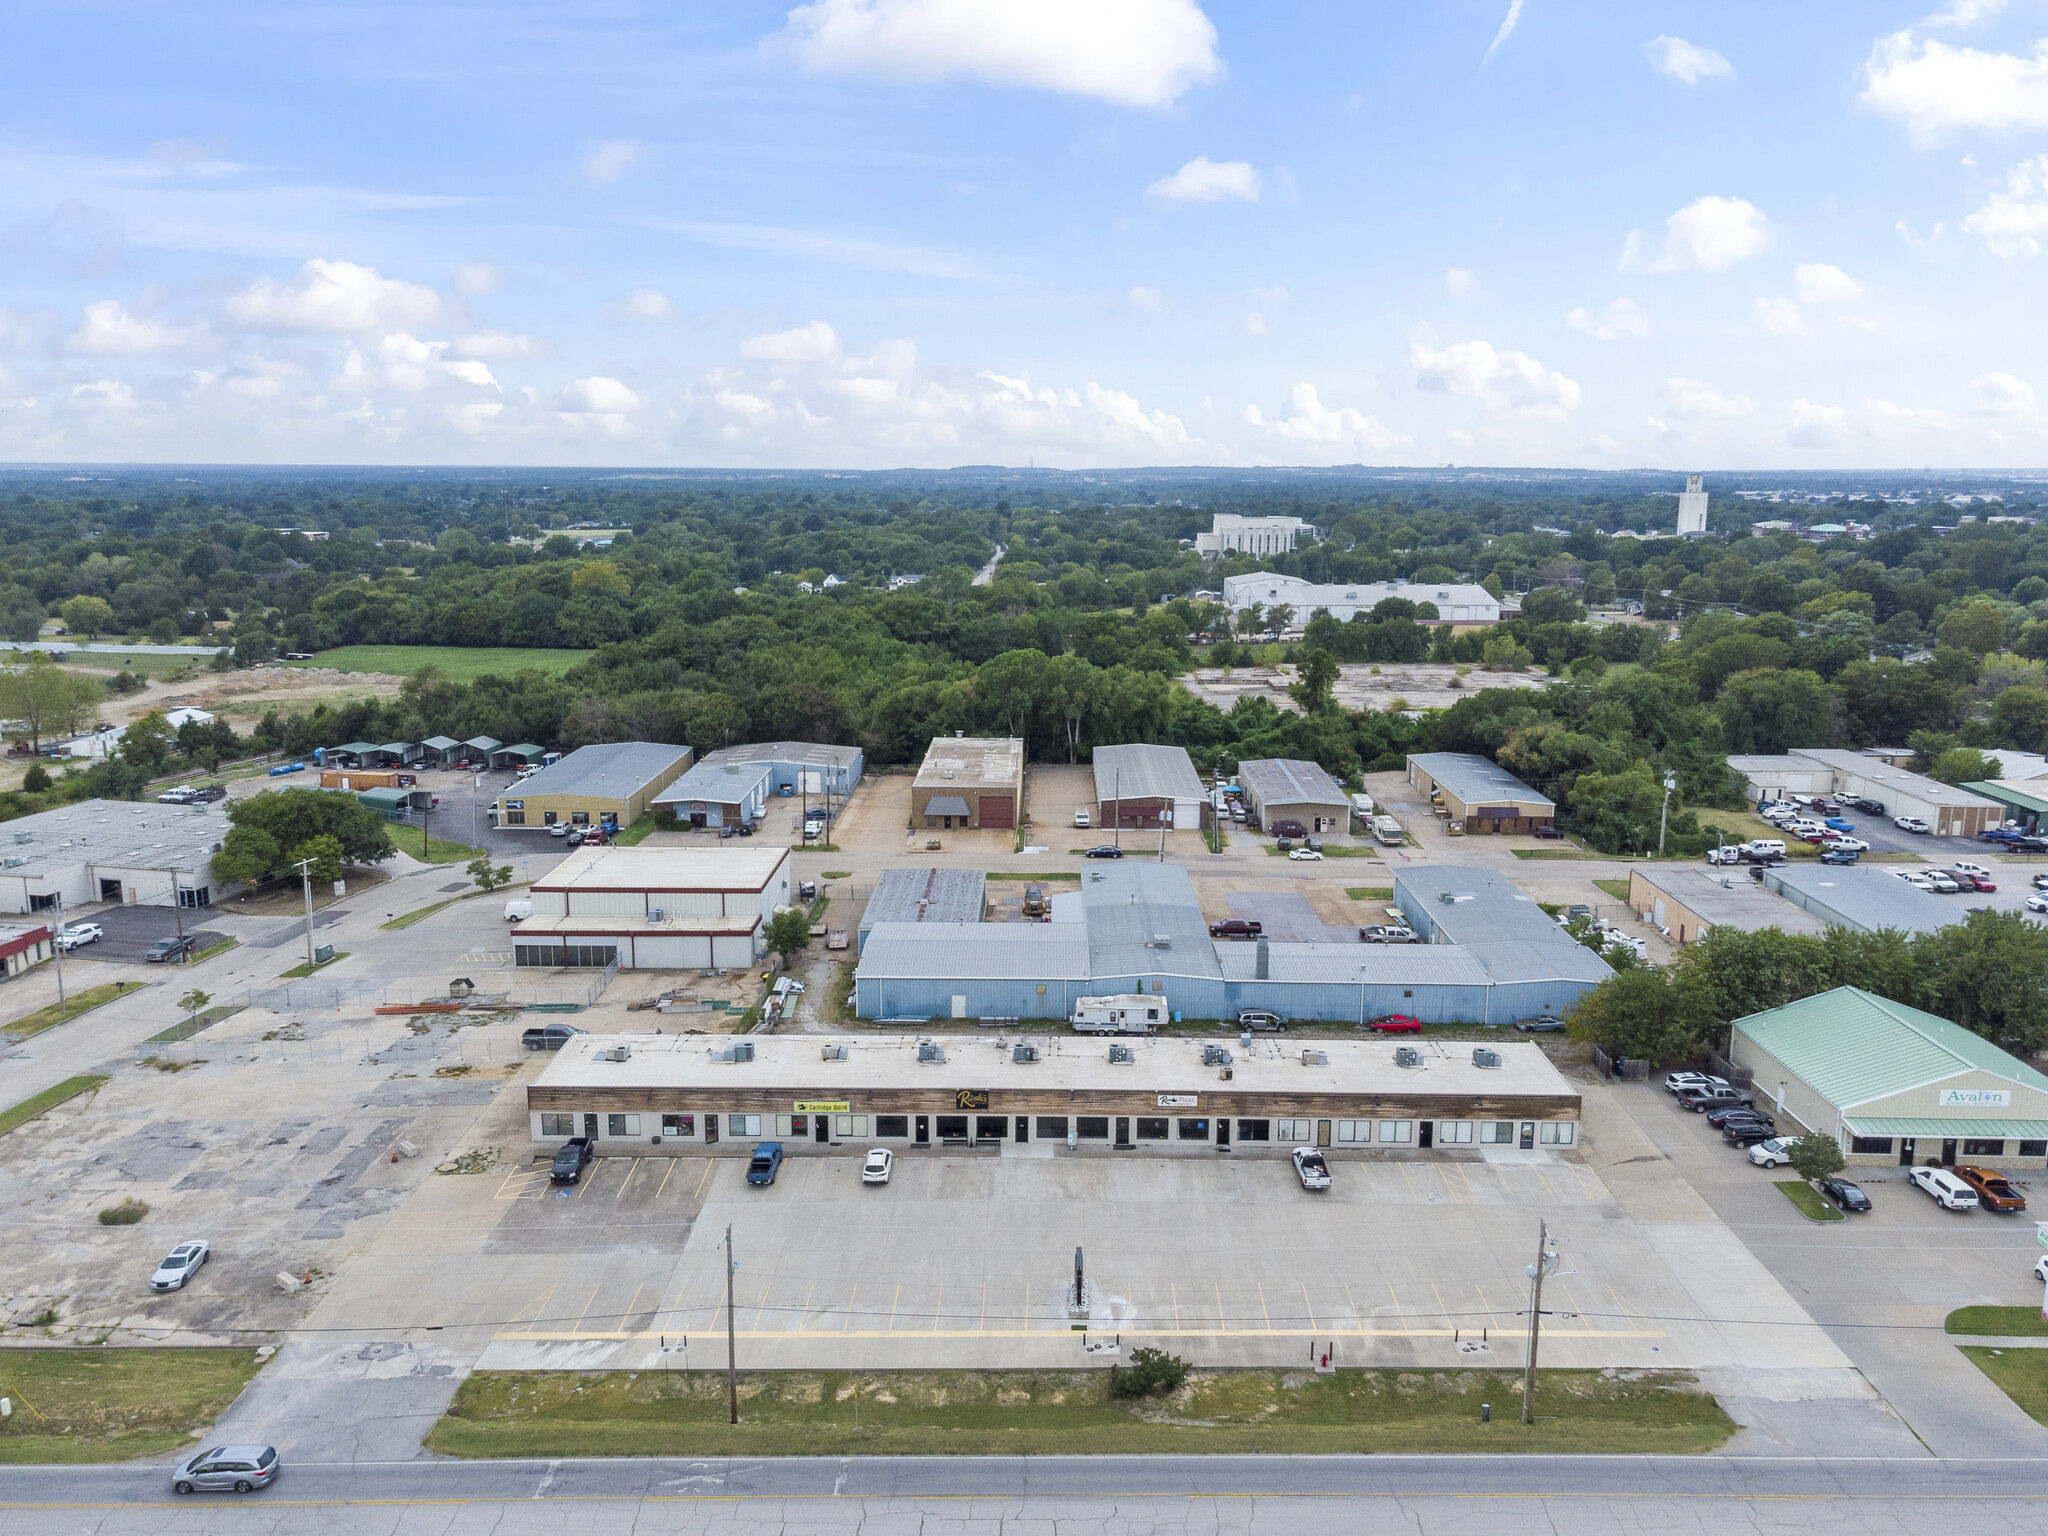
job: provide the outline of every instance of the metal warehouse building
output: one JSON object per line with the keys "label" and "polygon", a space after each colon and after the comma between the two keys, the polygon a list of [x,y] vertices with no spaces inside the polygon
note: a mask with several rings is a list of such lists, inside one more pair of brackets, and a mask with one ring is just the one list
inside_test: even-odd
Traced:
{"label": "metal warehouse building", "polygon": [[1745,778],[1752,799],[1773,799],[1794,793],[1836,795],[1870,799],[1883,805],[1885,816],[1919,816],[1940,836],[1969,836],[2002,823],[2006,809],[1997,801],[1887,763],[1883,758],[1843,749],[1808,748],[1774,756],[1731,756],[1728,766]]}
{"label": "metal warehouse building", "polygon": [[1765,889],[1744,870],[1684,866],[1648,872],[1632,867],[1627,902],[1634,912],[1681,945],[1704,939],[1715,926],[1744,931],[1773,927],[1788,933],[1821,936],[1829,926],[1823,919]]}
{"label": "metal warehouse building", "polygon": [[1962,920],[1967,911],[1948,898],[1918,889],[1878,867],[1799,865],[1764,866],[1762,885],[1826,924],[1868,933],[1892,928],[1908,934],[1933,931]]}
{"label": "metal warehouse building", "polygon": [[1141,1039],[1116,1044],[1072,1037],[945,1037],[939,1040],[773,1036],[712,1044],[700,1037],[615,1035],[573,1038],[527,1089],[531,1136],[542,1146],[582,1134],[613,1155],[748,1154],[761,1138],[778,1139],[787,1153],[826,1152],[848,1141],[914,1150],[983,1146],[1005,1151],[1051,1142],[1051,1152],[1288,1153],[1301,1144],[1353,1151],[1568,1147],[1576,1142],[1581,1099],[1533,1043],[1503,1042],[1489,1051],[1430,1043],[1406,1066],[1387,1042],[1335,1041],[1309,1049],[1272,1039],[1241,1045],[1189,1039]]}
{"label": "metal warehouse building", "polygon": [[1431,800],[1438,813],[1447,816],[1451,833],[1528,833],[1554,824],[1555,804],[1485,757],[1471,754],[1433,753],[1410,756],[1407,761],[1407,780]]}
{"label": "metal warehouse building", "polygon": [[975,739],[957,737],[933,739],[912,785],[910,823],[912,828],[1012,828],[1018,825],[1023,795],[1024,742],[1016,738]]}
{"label": "metal warehouse building", "polygon": [[1575,941],[1530,897],[1515,888],[1505,875],[1488,869],[1451,866],[1418,866],[1395,872],[1395,904],[1429,945],[1454,944],[1482,965],[1491,984],[1484,1023],[1501,1023],[1542,1014],[1556,1014],[1614,972],[1596,953]]}
{"label": "metal warehouse building", "polygon": [[1298,820],[1311,834],[1327,831],[1347,832],[1350,824],[1350,796],[1320,765],[1302,760],[1245,760],[1238,765],[1237,780],[1249,821],[1264,830],[1283,820]]}
{"label": "metal warehouse building", "polygon": [[878,923],[981,923],[986,899],[986,877],[984,872],[949,868],[899,868],[883,871],[867,901],[857,928],[857,947],[864,952],[871,931]]}
{"label": "metal warehouse building", "polygon": [[105,903],[201,907],[211,903],[211,858],[231,827],[223,809],[215,804],[180,806],[98,800],[90,800],[10,820],[0,834],[0,913],[41,913]]}
{"label": "metal warehouse building", "polygon": [[690,769],[654,798],[653,805],[669,809],[680,826],[698,830],[756,826],[762,818],[775,781],[775,768],[767,763],[725,761],[713,764],[708,760]]}
{"label": "metal warehouse building", "polygon": [[1241,1008],[1262,1008],[1292,1019],[1353,1022],[1403,1012],[1428,1022],[1502,1023],[1561,1009],[1612,971],[1598,957],[1568,939],[1532,906],[1548,933],[1537,938],[1473,921],[1470,947],[1439,939],[1437,947],[1214,942],[1184,867],[1128,863],[1086,872],[1077,896],[1056,898],[1048,923],[878,923],[871,928],[856,971],[856,1012],[870,1019],[1068,1019],[1077,997],[1139,993],[1161,997],[1176,1016],[1197,1019],[1234,1019]]}
{"label": "metal warehouse building", "polygon": [[1843,987],[1733,1022],[1729,1060],[1753,1075],[1753,1093],[1805,1129],[1838,1136],[1850,1162],[1868,1166],[1989,1161],[2032,1168],[2048,1167],[2048,1078],[1990,1042],[1951,1022],[1855,988]]}
{"label": "metal warehouse building", "polygon": [[762,952],[762,931],[770,915],[790,901],[790,863],[788,847],[693,849],[594,846],[578,849],[530,887],[531,914],[512,930],[516,966],[662,969],[749,968]]}
{"label": "metal warehouse building", "polygon": [[764,765],[770,769],[769,792],[772,797],[787,794],[815,797],[829,795],[842,801],[861,780],[864,769],[864,754],[858,746],[785,741],[730,746],[709,752],[700,760],[702,766],[739,765]]}
{"label": "metal warehouse building", "polygon": [[1143,743],[1095,747],[1092,764],[1099,827],[1159,827],[1163,820],[1177,829],[1197,829],[1209,825],[1212,807],[1185,748]]}
{"label": "metal warehouse building", "polygon": [[657,795],[687,769],[692,755],[690,747],[648,742],[625,742],[584,746],[506,791],[492,808],[495,825],[504,828],[543,829],[560,821],[579,826],[608,824],[626,828],[649,811]]}

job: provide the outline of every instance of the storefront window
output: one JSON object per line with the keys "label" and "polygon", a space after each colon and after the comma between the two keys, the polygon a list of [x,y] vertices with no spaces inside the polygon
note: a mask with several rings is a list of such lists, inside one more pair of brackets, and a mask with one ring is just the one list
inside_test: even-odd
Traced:
{"label": "storefront window", "polygon": [[875,1135],[884,1138],[903,1138],[909,1135],[908,1117],[900,1115],[875,1116]]}
{"label": "storefront window", "polygon": [[1850,1151],[1855,1154],[1876,1155],[1890,1155],[1894,1149],[1892,1137],[1854,1137],[1851,1141]]}
{"label": "storefront window", "polygon": [[975,1121],[975,1134],[977,1139],[1005,1139],[1009,1122],[1006,1116],[976,1116]]}
{"label": "storefront window", "polygon": [[1238,1123],[1237,1138],[1240,1142],[1266,1142],[1271,1140],[1271,1121],[1264,1119],[1240,1119]]}
{"label": "storefront window", "polygon": [[1064,1139],[1068,1132],[1068,1118],[1063,1116],[1038,1116],[1035,1121],[1035,1135],[1044,1140],[1053,1140]]}
{"label": "storefront window", "polygon": [[615,1113],[607,1115],[607,1135],[613,1137],[636,1136],[640,1134],[641,1116],[637,1114],[622,1114]]}
{"label": "storefront window", "polygon": [[1166,1117],[1137,1117],[1136,1122],[1136,1139],[1143,1141],[1163,1141],[1168,1139],[1168,1121]]}
{"label": "storefront window", "polygon": [[834,1134],[841,1137],[865,1137],[868,1133],[868,1117],[864,1115],[836,1115],[834,1119]]}
{"label": "storefront window", "polygon": [[662,1131],[663,1137],[695,1137],[695,1114],[667,1114],[662,1116],[663,1127]]}
{"label": "storefront window", "polygon": [[1369,1120],[1341,1120],[1336,1123],[1336,1140],[1341,1143],[1369,1142],[1373,1135],[1373,1122]]}
{"label": "storefront window", "polygon": [[1439,1121],[1437,1125],[1435,1139],[1439,1145],[1458,1145],[1469,1144],[1473,1141],[1474,1123],[1466,1121]]}
{"label": "storefront window", "polygon": [[1107,1139],[1110,1133],[1108,1117],[1082,1116],[1077,1118],[1077,1134],[1080,1139]]}
{"label": "storefront window", "polygon": [[1575,1142],[1575,1124],[1571,1122],[1549,1122],[1541,1124],[1540,1139],[1543,1145],[1569,1146]]}
{"label": "storefront window", "polygon": [[965,1139],[968,1134],[968,1117],[960,1115],[941,1115],[935,1117],[935,1129],[937,1136],[943,1139]]}
{"label": "storefront window", "polygon": [[2015,1155],[2022,1157],[2048,1157],[2048,1140],[2021,1140],[2018,1145],[2018,1151]]}
{"label": "storefront window", "polygon": [[1384,1144],[1408,1143],[1412,1140],[1413,1123],[1405,1120],[1378,1122],[1378,1140]]}
{"label": "storefront window", "polygon": [[1480,1122],[1480,1140],[1482,1144],[1508,1145],[1515,1143],[1515,1122]]}
{"label": "storefront window", "polygon": [[731,1114],[727,1116],[728,1133],[736,1137],[759,1137],[761,1133],[762,1116],[755,1114]]}
{"label": "storefront window", "polygon": [[540,1133],[542,1137],[570,1137],[575,1135],[575,1115],[571,1113],[544,1113],[540,1117],[541,1128]]}
{"label": "storefront window", "polygon": [[2003,1156],[2005,1143],[2002,1139],[1965,1139],[1962,1145],[1963,1155],[1998,1158]]}
{"label": "storefront window", "polygon": [[1194,1119],[1182,1118],[1177,1121],[1178,1139],[1186,1141],[1208,1141],[1210,1137],[1209,1123],[1207,1119]]}

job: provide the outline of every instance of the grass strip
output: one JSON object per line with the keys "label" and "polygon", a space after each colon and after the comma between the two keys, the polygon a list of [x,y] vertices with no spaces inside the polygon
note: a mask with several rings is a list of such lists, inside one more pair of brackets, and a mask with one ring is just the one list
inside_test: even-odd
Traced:
{"label": "grass strip", "polygon": [[[426,1439],[429,1450],[462,1457],[895,1454],[1153,1454],[1431,1452],[1705,1453],[1724,1443],[1736,1426],[1689,1373],[1556,1370],[1543,1373],[1536,1425],[1519,1424],[1520,1373],[1495,1370],[1343,1370],[1325,1377],[1302,1370],[1197,1371],[1176,1394],[1134,1401],[1111,1398],[1106,1371],[776,1372],[741,1376],[741,1425],[727,1423],[726,1379],[719,1372],[474,1372]],[[1482,1402],[1494,1406],[1492,1423],[1479,1422]]]}
{"label": "grass strip", "polygon": [[1781,1180],[1772,1182],[1807,1219],[1819,1222],[1838,1222],[1845,1219],[1844,1214],[1826,1200],[1810,1185],[1803,1180]]}
{"label": "grass strip", "polygon": [[114,1348],[110,1349],[10,1349],[0,1352],[0,1394],[13,1398],[13,1414],[0,1420],[0,1463],[43,1464],[113,1462],[197,1446],[189,1431],[212,1423],[231,1405],[260,1367],[253,1349]]}
{"label": "grass strip", "polygon": [[87,1074],[69,1078],[0,1112],[0,1136],[81,1094],[94,1090],[109,1080],[108,1076]]}
{"label": "grass strip", "polygon": [[501,885],[489,892],[477,891],[451,897],[393,918],[379,927],[385,930],[404,929],[448,907],[480,896],[501,895],[509,891],[525,889],[528,881],[510,885]]}
{"label": "grass strip", "polygon": [[469,682],[487,674],[510,680],[522,671],[537,670],[556,678],[595,653],[588,650],[564,649],[385,645],[354,645],[322,651],[309,663],[282,662],[285,668],[321,668],[348,672],[379,673],[411,677],[430,665],[455,682]]}
{"label": "grass strip", "polygon": [[655,824],[653,816],[649,814],[642,817],[628,827],[615,833],[611,841],[618,846],[636,846],[642,842],[653,832]]}
{"label": "grass strip", "polygon": [[112,982],[98,985],[70,994],[60,1016],[59,1005],[54,1003],[0,1026],[0,1033],[27,1038],[133,992],[149,984],[134,982]]}
{"label": "grass strip", "polygon": [[230,937],[192,955],[187,964],[196,964],[238,947],[241,942],[237,939]]}
{"label": "grass strip", "polygon": [[1945,1332],[1955,1335],[2048,1337],[2048,1320],[2042,1317],[2040,1307],[1978,1305],[1960,1308],[1950,1313],[1945,1321]]}
{"label": "grass strip", "polygon": [[[437,864],[471,861],[478,857],[482,851],[474,847],[429,836],[425,829],[393,825],[393,844],[402,852],[422,862]],[[421,834],[417,838],[412,835],[416,830]]]}
{"label": "grass strip", "polygon": [[2048,1426],[2048,1349],[2028,1348],[2004,1349],[1988,1346],[1961,1346],[1961,1351],[2021,1409],[2038,1423]]}
{"label": "grass strip", "polygon": [[1370,901],[1391,902],[1394,896],[1394,889],[1390,887],[1346,887],[1346,893],[1349,898],[1360,901]]}
{"label": "grass strip", "polygon": [[1590,882],[1601,891],[1619,901],[1626,901],[1629,893],[1629,884],[1627,880],[1605,879],[1595,879]]}
{"label": "grass strip", "polygon": [[146,1039],[143,1044],[159,1044],[174,1043],[190,1038],[210,1026],[243,1010],[241,1005],[216,1005]]}
{"label": "grass strip", "polygon": [[1080,871],[1027,872],[990,870],[985,872],[985,879],[1014,883],[1037,883],[1068,882],[1079,883],[1083,877]]}
{"label": "grass strip", "polygon": [[328,960],[312,964],[303,963],[280,974],[284,978],[298,979],[306,977],[327,966],[349,958],[350,952],[337,951]]}

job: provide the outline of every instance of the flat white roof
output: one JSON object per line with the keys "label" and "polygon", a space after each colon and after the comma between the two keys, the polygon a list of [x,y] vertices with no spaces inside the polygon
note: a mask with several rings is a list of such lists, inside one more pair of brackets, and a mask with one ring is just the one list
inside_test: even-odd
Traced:
{"label": "flat white roof", "polygon": [[789,855],[788,847],[772,845],[713,850],[604,846],[578,848],[550,873],[532,882],[535,891],[762,891]]}
{"label": "flat white roof", "polygon": [[1014,786],[1021,772],[1024,744],[1020,738],[934,738],[913,782],[918,787],[944,787],[1000,788]]}
{"label": "flat white roof", "polygon": [[10,863],[0,874],[39,877],[89,864],[105,867],[196,872],[202,885],[212,853],[231,828],[221,804],[178,805],[93,799],[16,818],[0,829],[0,851]]}
{"label": "flat white roof", "polygon": [[[1499,1068],[1476,1067],[1471,1042],[1421,1042],[1422,1067],[1396,1067],[1397,1042],[1255,1038],[1248,1052],[1237,1038],[1127,1038],[1114,1042],[1134,1054],[1133,1062],[1112,1064],[1105,1038],[1018,1030],[1001,1036],[932,1036],[946,1057],[942,1063],[921,1062],[916,1037],[830,1036],[753,1036],[754,1061],[725,1063],[715,1058],[732,1043],[725,1037],[630,1034],[573,1036],[534,1082],[534,1088],[698,1088],[714,1090],[957,1088],[964,1084],[997,1091],[1079,1090],[1241,1095],[1267,1093],[1555,1096],[1576,1101],[1577,1093],[1534,1042],[1487,1042],[1503,1062]],[[1226,1085],[1202,1058],[1203,1046],[1219,1044],[1232,1052],[1232,1078]],[[1011,1048],[1022,1040],[1039,1046],[1039,1061],[1017,1064]],[[599,1050],[620,1045],[631,1048],[624,1063],[596,1059]],[[845,1060],[822,1060],[825,1045],[845,1046]],[[1327,1065],[1303,1065],[1303,1049],[1327,1056]]]}

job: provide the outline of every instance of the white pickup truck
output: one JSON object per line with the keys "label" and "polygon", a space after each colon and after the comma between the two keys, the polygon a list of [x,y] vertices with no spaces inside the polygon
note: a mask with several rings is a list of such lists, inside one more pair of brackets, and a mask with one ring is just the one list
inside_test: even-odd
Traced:
{"label": "white pickup truck", "polygon": [[1942,1168],[1921,1166],[1910,1169],[1909,1180],[1930,1196],[1939,1205],[1945,1209],[1963,1211],[1976,1209],[1980,1203],[1977,1192],[1952,1173]]}
{"label": "white pickup truck", "polygon": [[1292,1154],[1292,1159],[1302,1186],[1310,1191],[1326,1191],[1332,1186],[1332,1179],[1326,1162],[1321,1152],[1309,1147],[1297,1147]]}

